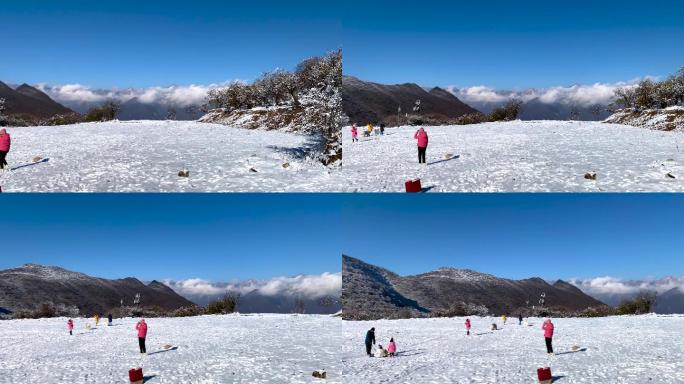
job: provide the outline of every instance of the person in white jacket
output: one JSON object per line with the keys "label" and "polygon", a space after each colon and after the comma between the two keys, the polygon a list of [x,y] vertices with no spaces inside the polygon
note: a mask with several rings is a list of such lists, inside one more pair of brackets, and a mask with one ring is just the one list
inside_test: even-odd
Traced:
{"label": "person in white jacket", "polygon": [[383,345],[378,345],[378,347],[375,352],[375,357],[379,357],[381,358],[388,357],[389,354],[388,353],[382,346]]}

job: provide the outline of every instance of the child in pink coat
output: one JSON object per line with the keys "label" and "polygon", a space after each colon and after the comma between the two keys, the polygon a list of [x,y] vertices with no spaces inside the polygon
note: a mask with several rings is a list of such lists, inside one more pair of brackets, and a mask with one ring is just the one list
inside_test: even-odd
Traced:
{"label": "child in pink coat", "polygon": [[469,335],[470,335],[471,324],[470,319],[466,319],[465,322],[466,334]]}
{"label": "child in pink coat", "polygon": [[139,341],[140,353],[142,354],[146,354],[146,348],[145,344],[147,331],[148,328],[146,323],[144,319],[142,319],[136,324],[136,328],[138,336]]}
{"label": "child in pink coat", "polygon": [[0,169],[3,169],[7,165],[6,158],[7,155],[10,150],[11,144],[11,136],[7,133],[5,129],[0,129]]}
{"label": "child in pink coat", "polygon": [[354,124],[351,129],[352,137],[352,141],[354,142],[358,142],[358,130],[355,124]]}
{"label": "child in pink coat", "polygon": [[548,354],[553,354],[552,341],[554,330],[554,326],[550,319],[547,319],[543,324],[541,328],[544,332],[544,335]]}
{"label": "child in pink coat", "polygon": [[67,327],[70,335],[73,335],[72,331],[73,333],[74,324],[72,319],[69,319],[67,322]]}
{"label": "child in pink coat", "polygon": [[394,357],[396,352],[396,345],[393,339],[392,337],[387,347],[387,352],[388,352],[390,357]]}
{"label": "child in pink coat", "polygon": [[428,136],[426,131],[422,127],[415,133],[414,137],[417,141],[419,163],[426,164],[426,151],[428,144]]}

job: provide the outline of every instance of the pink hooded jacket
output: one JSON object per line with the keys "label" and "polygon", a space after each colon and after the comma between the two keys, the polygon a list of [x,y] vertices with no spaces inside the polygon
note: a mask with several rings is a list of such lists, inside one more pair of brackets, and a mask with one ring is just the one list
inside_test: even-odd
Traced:
{"label": "pink hooded jacket", "polygon": [[7,152],[10,150],[11,142],[11,138],[9,134],[7,133],[5,129],[1,129],[0,132],[0,151]]}
{"label": "pink hooded jacket", "polygon": [[358,131],[356,126],[352,126],[351,130],[352,136],[352,137],[356,138],[358,135]]}
{"label": "pink hooded jacket", "polygon": [[471,323],[469,319],[466,319],[465,324],[466,329],[469,330],[471,329]]}
{"label": "pink hooded jacket", "polygon": [[420,128],[414,135],[414,139],[417,139],[417,146],[421,148],[426,148],[428,145],[428,136],[424,129]]}
{"label": "pink hooded jacket", "polygon": [[542,328],[543,331],[544,329],[544,337],[547,338],[552,338],[553,336],[554,331],[554,327],[553,323],[549,320],[547,320],[543,323]]}
{"label": "pink hooded jacket", "polygon": [[147,333],[147,325],[144,319],[140,321],[139,321],[136,326],[136,330],[138,331],[138,337],[141,338],[145,338]]}
{"label": "pink hooded jacket", "polygon": [[387,347],[387,352],[390,353],[395,353],[396,351],[396,346],[395,342],[389,342],[388,346]]}
{"label": "pink hooded jacket", "polygon": [[74,327],[73,321],[71,319],[67,321],[67,327],[69,331],[72,331]]}

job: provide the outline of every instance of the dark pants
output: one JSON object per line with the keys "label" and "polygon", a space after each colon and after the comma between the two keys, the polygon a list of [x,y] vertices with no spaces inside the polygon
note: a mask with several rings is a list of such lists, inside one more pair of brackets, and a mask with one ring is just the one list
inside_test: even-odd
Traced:
{"label": "dark pants", "polygon": [[140,353],[146,353],[145,340],[145,338],[138,337],[139,341]]}
{"label": "dark pants", "polygon": [[72,331],[70,329],[69,334],[72,335],[73,335]]}
{"label": "dark pants", "polygon": [[365,344],[366,348],[366,352],[368,356],[369,355],[370,357],[371,353],[372,343],[367,343]]}
{"label": "dark pants", "polygon": [[419,163],[426,163],[426,147],[418,147],[418,155]]}
{"label": "dark pants", "polygon": [[7,151],[0,151],[0,169],[5,169],[3,168],[7,165],[6,158],[6,157],[8,153]]}
{"label": "dark pants", "polygon": [[470,335],[470,331],[468,329],[467,331],[467,335]]}
{"label": "dark pants", "polygon": [[547,351],[547,353],[553,353],[552,342],[552,338],[545,338],[546,345]]}

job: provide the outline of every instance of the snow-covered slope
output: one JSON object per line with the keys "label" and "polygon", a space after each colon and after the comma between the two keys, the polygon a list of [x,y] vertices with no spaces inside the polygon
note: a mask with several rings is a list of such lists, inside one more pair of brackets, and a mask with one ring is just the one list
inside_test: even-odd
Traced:
{"label": "snow-covered slope", "polygon": [[[12,150],[7,157],[10,167],[22,167],[0,176],[0,185],[4,191],[33,192],[98,192],[221,191],[253,192],[336,191],[343,187],[337,169],[326,167],[317,161],[304,158],[308,146],[315,145],[310,136],[274,131],[252,130],[227,127],[222,125],[183,121],[143,121],[115,122],[91,123],[53,127],[29,127],[8,129],[12,136]],[[50,158],[48,162],[30,165],[36,156]],[[179,177],[178,173],[183,167],[190,171],[190,178]]]}
{"label": "snow-covered slope", "polygon": [[[403,191],[405,180],[421,177],[423,188],[441,192],[472,191],[488,192],[501,191],[526,192],[536,191],[575,192],[618,191],[684,191],[684,133],[655,131],[623,125],[593,122],[537,121],[516,121],[460,126],[425,127],[430,137],[427,155],[428,167],[417,164],[416,142],[413,138],[416,127],[387,128],[384,136],[361,138],[360,142],[352,143],[349,126],[343,129],[344,158],[343,170],[351,191]],[[597,181],[584,179],[584,174],[596,171]]]}
{"label": "snow-covered slope", "polygon": [[[533,318],[527,319],[532,326],[518,325],[517,319],[509,319],[501,331],[490,331],[492,322],[502,326],[502,319],[472,317],[471,337],[465,335],[464,318],[448,318],[370,321],[344,321],[344,335],[342,351],[344,383],[536,383],[536,368],[549,366],[557,382],[569,384],[578,383],[681,383],[684,376],[684,344],[680,343],[684,335],[684,316],[664,316],[646,315],[634,316],[576,319],[555,319],[554,356],[547,355],[542,332],[540,328],[542,319]],[[370,358],[365,355],[364,339],[366,330],[376,327],[376,341],[385,347],[392,336],[397,344],[398,356],[394,358]],[[578,351],[572,352],[572,346],[580,347]]]}
{"label": "snow-covered slope", "polygon": [[675,131],[684,132],[684,107],[680,106],[673,106],[663,109],[654,109],[639,111],[632,109],[626,109],[620,110],[608,117],[605,121],[607,123],[615,123],[624,124],[656,130],[669,131]]}
{"label": "snow-covered slope", "polygon": [[[114,321],[114,326],[109,327],[100,322],[100,326],[89,331],[85,329],[86,322],[94,323],[92,319],[75,319],[75,335],[69,336],[66,326],[66,318],[0,321],[0,363],[0,383],[128,383],[128,369],[142,364],[144,376],[152,377],[146,383],[309,383],[322,381],[311,376],[314,370],[327,369],[328,383],[341,383],[341,365],[339,347],[341,342],[340,319],[327,316],[305,315],[226,315],[185,318],[162,318],[146,319],[149,327],[147,339],[148,355],[141,357],[138,351],[137,336],[134,327],[137,320],[129,318]],[[163,348],[167,344],[178,348],[170,351]]]}

